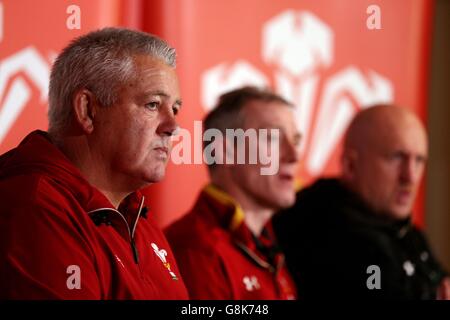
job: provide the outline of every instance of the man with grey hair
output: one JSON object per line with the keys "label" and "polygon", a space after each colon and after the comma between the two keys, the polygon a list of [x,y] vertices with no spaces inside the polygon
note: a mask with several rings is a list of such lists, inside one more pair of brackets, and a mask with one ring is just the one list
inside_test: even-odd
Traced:
{"label": "man with grey hair", "polygon": [[147,212],[144,198],[138,190],[163,178],[171,147],[170,139],[177,126],[175,118],[181,104],[178,81],[175,71],[175,50],[157,37],[141,32],[117,28],[106,28],[75,39],[57,58],[52,69],[49,90],[49,131],[33,131],[15,148],[0,157],[0,281],[0,299],[186,299],[187,292],[166,239]]}

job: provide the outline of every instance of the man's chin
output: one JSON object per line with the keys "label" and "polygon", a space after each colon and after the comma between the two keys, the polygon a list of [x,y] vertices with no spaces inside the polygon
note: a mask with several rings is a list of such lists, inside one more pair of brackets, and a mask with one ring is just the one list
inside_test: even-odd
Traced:
{"label": "man's chin", "polygon": [[295,203],[295,195],[291,196],[293,197],[287,197],[285,196],[277,198],[276,201],[274,201],[276,204],[276,209],[279,210],[286,209],[292,207]]}
{"label": "man's chin", "polygon": [[410,217],[412,213],[412,208],[409,206],[399,206],[401,207],[396,207],[391,209],[389,212],[390,217],[396,220],[404,220]]}
{"label": "man's chin", "polygon": [[159,182],[163,180],[165,176],[165,170],[163,169],[161,170],[157,170],[150,173],[146,175],[145,180],[148,184],[151,184]]}

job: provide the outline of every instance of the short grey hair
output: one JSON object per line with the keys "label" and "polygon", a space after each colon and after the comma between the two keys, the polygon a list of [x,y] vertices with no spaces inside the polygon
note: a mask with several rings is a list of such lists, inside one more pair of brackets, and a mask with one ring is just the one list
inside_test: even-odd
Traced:
{"label": "short grey hair", "polygon": [[135,55],[148,55],[160,60],[174,68],[176,63],[176,51],[163,40],[153,35],[139,31],[120,28],[104,28],[84,35],[73,40],[59,55],[53,65],[50,77],[49,94],[49,104],[48,117],[50,134],[57,134],[62,132],[70,122],[73,115],[73,97],[76,91],[84,88],[90,90],[95,96],[98,103],[105,107],[113,105],[118,101],[118,94],[121,86],[132,81],[136,75],[134,59]]}

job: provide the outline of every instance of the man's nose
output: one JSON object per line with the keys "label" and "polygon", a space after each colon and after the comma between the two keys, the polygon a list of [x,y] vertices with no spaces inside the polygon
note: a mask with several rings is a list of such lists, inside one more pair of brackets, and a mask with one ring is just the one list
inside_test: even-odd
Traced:
{"label": "man's nose", "polygon": [[282,142],[283,145],[281,151],[282,149],[282,155],[281,160],[284,162],[290,163],[297,162],[299,159],[299,150],[298,145],[291,140],[287,138],[284,138]]}
{"label": "man's nose", "polygon": [[413,157],[409,157],[403,161],[401,171],[400,177],[402,182],[408,184],[417,182],[421,178],[421,174],[423,170],[423,166],[422,164],[417,162]]}
{"label": "man's nose", "polygon": [[162,108],[162,109],[159,115],[160,121],[157,129],[157,133],[160,135],[167,136],[172,136],[175,132],[178,127],[174,112],[173,112],[171,107],[165,107],[167,108]]}

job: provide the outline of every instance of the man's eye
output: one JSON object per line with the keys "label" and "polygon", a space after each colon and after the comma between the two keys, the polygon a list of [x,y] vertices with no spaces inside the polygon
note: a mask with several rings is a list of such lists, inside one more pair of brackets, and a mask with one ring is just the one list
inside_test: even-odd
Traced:
{"label": "man's eye", "polygon": [[173,114],[176,115],[177,115],[179,111],[179,107],[173,107],[172,110],[173,110]]}
{"label": "man's eye", "polygon": [[300,147],[301,145],[302,138],[301,134],[296,134],[293,139],[293,143],[295,147]]}
{"label": "man's eye", "polygon": [[147,106],[145,107],[151,110],[155,110],[158,109],[159,103],[160,102],[152,102],[148,103],[144,106]]}
{"label": "man's eye", "polygon": [[405,157],[404,154],[403,154],[399,152],[395,152],[397,153],[393,153],[388,156],[388,159],[393,162],[398,162],[402,161]]}
{"label": "man's eye", "polygon": [[425,164],[426,162],[426,157],[422,156],[417,156],[416,159],[416,163],[421,164]]}

